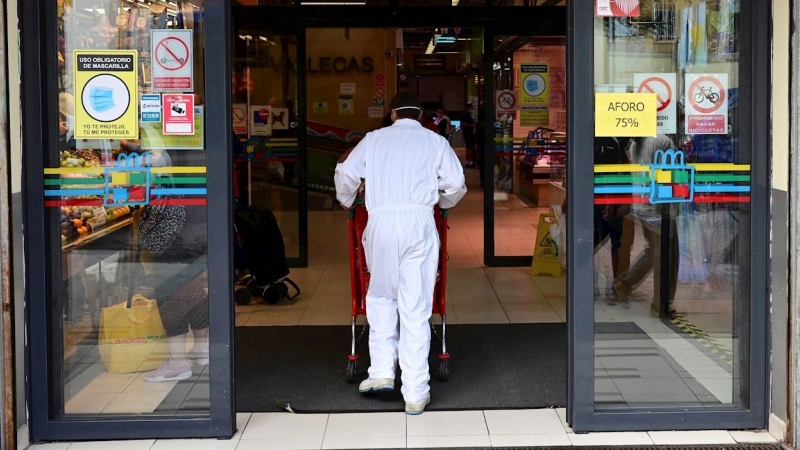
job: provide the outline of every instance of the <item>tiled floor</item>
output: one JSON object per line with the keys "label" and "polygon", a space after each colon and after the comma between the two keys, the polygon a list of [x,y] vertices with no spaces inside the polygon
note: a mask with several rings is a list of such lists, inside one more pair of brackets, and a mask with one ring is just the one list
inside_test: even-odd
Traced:
{"label": "tiled floor", "polygon": [[[401,448],[440,447],[576,446],[595,445],[635,445],[769,443],[777,441],[766,432],[729,432],[725,431],[606,433],[574,434],[566,423],[564,409],[544,409],[540,410],[428,412],[420,416],[407,416],[402,413],[341,414],[321,415],[297,415],[282,413],[237,414],[237,426],[239,430],[232,440],[153,440],[113,442],[115,450],[235,450]],[[36,445],[31,450],[87,450],[113,448],[109,442]]]}

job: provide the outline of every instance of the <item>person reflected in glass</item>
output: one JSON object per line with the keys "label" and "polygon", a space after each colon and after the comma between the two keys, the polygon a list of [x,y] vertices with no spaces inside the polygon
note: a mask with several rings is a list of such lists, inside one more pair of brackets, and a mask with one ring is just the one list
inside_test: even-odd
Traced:
{"label": "person reflected in glass", "polygon": [[[209,333],[206,208],[202,206],[167,205],[155,207],[162,208],[159,215],[150,216],[164,222],[157,226],[149,239],[145,237],[144,229],[148,220],[148,210],[144,212],[139,228],[139,245],[142,251],[141,258],[145,272],[154,288],[159,312],[165,330],[169,357],[160,367],[144,374],[144,381],[149,382],[179,381],[193,377],[193,364],[204,366],[209,364]],[[187,151],[173,153],[153,151],[152,166],[198,166],[204,164],[205,159],[203,154],[190,155]],[[187,352],[190,330],[192,335],[193,347]]]}
{"label": "person reflected in glass", "polygon": [[[595,205],[594,212],[594,247],[595,253],[609,240],[611,245],[612,282],[607,284],[607,288],[604,295],[600,289],[598,269],[595,270],[595,299],[603,297],[608,305],[619,305],[619,298],[613,284],[619,276],[627,271],[630,265],[630,255],[634,237],[634,227],[624,218],[630,212],[630,204],[615,204],[613,205]],[[629,164],[630,160],[627,150],[630,142],[629,138],[601,137],[595,139],[594,159],[595,165]]]}
{"label": "person reflected in glass", "polygon": [[475,122],[473,118],[473,107],[472,103],[468,103],[461,117],[461,125],[463,138],[465,149],[466,168],[476,168],[475,145]]}
{"label": "person reflected in glass", "polygon": [[[654,282],[653,298],[661,302],[661,271],[662,255],[664,251],[668,251],[669,278],[662,281],[669,283],[669,306],[673,304],[676,290],[679,259],[678,246],[678,237],[676,223],[676,208],[672,204],[654,205],[647,201],[643,203],[635,203],[632,207],[631,217],[642,226],[642,232],[645,242],[645,249],[639,256],[635,263],[618,278],[614,285],[614,289],[621,300],[627,304],[632,293],[644,280],[652,269]],[[637,164],[650,165],[654,163],[655,155],[658,150],[677,150],[676,144],[666,135],[659,135],[655,137],[633,138],[630,148],[632,163]],[[671,236],[670,243],[670,248],[662,250],[661,235],[665,228],[669,230]],[[664,227],[664,212],[668,218],[668,227]]]}

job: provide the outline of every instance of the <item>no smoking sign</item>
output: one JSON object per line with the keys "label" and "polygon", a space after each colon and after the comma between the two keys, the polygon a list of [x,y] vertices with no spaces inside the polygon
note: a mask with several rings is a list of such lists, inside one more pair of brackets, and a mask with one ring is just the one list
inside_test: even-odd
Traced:
{"label": "no smoking sign", "polygon": [[193,91],[193,37],[192,30],[152,30],[151,35],[151,60],[153,91],[176,91],[189,92]]}

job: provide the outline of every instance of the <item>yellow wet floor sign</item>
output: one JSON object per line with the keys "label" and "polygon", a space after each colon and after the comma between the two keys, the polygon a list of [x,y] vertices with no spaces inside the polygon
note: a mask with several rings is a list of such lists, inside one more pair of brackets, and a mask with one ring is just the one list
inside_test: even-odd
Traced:
{"label": "yellow wet floor sign", "polygon": [[555,222],[555,216],[550,213],[540,215],[532,266],[530,273],[531,276],[540,276],[544,275],[556,277],[563,277],[563,270],[558,260],[559,251],[561,251],[552,237],[550,233],[550,225]]}

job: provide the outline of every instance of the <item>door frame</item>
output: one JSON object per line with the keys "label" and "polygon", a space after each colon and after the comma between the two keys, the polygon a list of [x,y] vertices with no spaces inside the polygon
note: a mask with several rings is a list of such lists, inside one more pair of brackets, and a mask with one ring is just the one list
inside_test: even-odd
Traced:
{"label": "door frame", "polygon": [[52,380],[61,379],[63,355],[58,335],[61,331],[61,254],[59,236],[46,234],[56,225],[44,207],[44,168],[59,165],[52,153],[46,154],[40,149],[57,148],[58,136],[55,127],[58,109],[57,64],[57,2],[20,1],[21,44],[22,64],[22,92],[24,205],[26,310],[26,394],[30,407],[29,427],[32,442],[98,440],[145,438],[230,437],[235,433],[235,405],[233,377],[233,242],[232,162],[231,73],[230,0],[205,0],[205,53],[216,58],[204,57],[206,84],[217,88],[205,91],[207,123],[219,124],[221,132],[206,134],[207,167],[216,169],[207,171],[208,192],[207,197],[208,219],[208,247],[208,267],[215,267],[215,277],[209,277],[210,366],[210,409],[207,415],[139,416],[93,417],[89,420],[75,416],[65,417],[62,410],[63,384]]}
{"label": "door frame", "polygon": [[593,184],[585,181],[593,179],[593,153],[580,150],[594,147],[593,133],[584,132],[595,128],[592,110],[594,94],[594,2],[570,2],[579,6],[570,8],[568,22],[568,107],[568,201],[567,216],[571,218],[567,228],[568,288],[568,420],[575,431],[635,431],[721,429],[760,429],[766,427],[768,414],[769,332],[769,254],[761,249],[768,249],[771,144],[770,137],[770,113],[771,3],[754,0],[741,0],[742,19],[740,45],[748,46],[750,71],[741,75],[740,103],[743,107],[742,136],[750,149],[765,149],[751,152],[751,179],[750,236],[751,254],[749,329],[749,407],[745,409],[724,408],[682,411],[677,408],[648,408],[614,411],[596,411],[594,401],[594,309],[593,276],[594,267],[593,236],[593,215],[585,213],[593,208]]}
{"label": "door frame", "polygon": [[[541,6],[533,7],[480,6],[459,8],[431,6],[398,6],[393,0],[391,5],[379,6],[282,6],[266,7],[234,6],[248,11],[241,26],[248,30],[261,28],[275,34],[296,35],[298,40],[298,104],[303,104],[303,108],[298,107],[298,116],[300,131],[301,200],[300,223],[300,257],[289,261],[296,267],[305,267],[308,261],[307,190],[305,184],[307,165],[305,146],[307,107],[305,63],[305,33],[307,29],[320,28],[374,28],[437,27],[452,26],[482,28],[484,32],[484,108],[494,104],[494,83],[492,74],[493,52],[493,37],[501,33],[510,35],[543,36],[566,35],[567,10],[573,7],[570,1],[566,7]],[[494,254],[495,242],[495,218],[493,197],[494,189],[491,171],[484,170],[484,254],[483,263],[488,266],[503,267],[531,266],[532,256],[498,256]],[[494,132],[493,121],[485,120],[484,161],[493,161]],[[532,26],[529,18],[519,11],[536,12],[537,26]]]}

